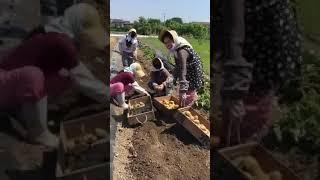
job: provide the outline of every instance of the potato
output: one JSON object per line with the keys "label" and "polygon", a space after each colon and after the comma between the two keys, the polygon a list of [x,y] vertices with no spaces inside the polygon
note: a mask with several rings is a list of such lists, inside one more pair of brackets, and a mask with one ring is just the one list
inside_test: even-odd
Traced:
{"label": "potato", "polygon": [[168,100],[164,100],[163,99],[162,104],[166,105],[170,103],[169,102]]}
{"label": "potato", "polygon": [[141,107],[141,105],[139,104],[135,104],[135,108],[137,109]]}
{"label": "potato", "polygon": [[207,128],[205,131],[204,129],[204,133],[209,136],[210,136],[210,132]]}
{"label": "potato", "polygon": [[174,101],[169,101],[169,104],[175,104]]}
{"label": "potato", "polygon": [[198,119],[194,119],[193,122],[196,124],[200,124],[200,121]]}
{"label": "potato", "polygon": [[198,120],[198,116],[196,115],[194,116],[193,116],[195,120]]}
{"label": "potato", "polygon": [[184,113],[187,117],[191,117],[192,115],[190,111],[185,111]]}
{"label": "potato", "polygon": [[199,127],[201,130],[206,131],[207,129],[202,123]]}
{"label": "potato", "polygon": [[255,179],[260,180],[269,180],[269,176],[264,173],[260,166],[258,162],[254,157],[250,156],[245,156],[241,162],[239,164],[239,168],[248,173],[252,175]]}
{"label": "potato", "polygon": [[95,131],[95,135],[99,138],[106,138],[108,135],[107,131],[103,129],[99,128],[96,128]]}

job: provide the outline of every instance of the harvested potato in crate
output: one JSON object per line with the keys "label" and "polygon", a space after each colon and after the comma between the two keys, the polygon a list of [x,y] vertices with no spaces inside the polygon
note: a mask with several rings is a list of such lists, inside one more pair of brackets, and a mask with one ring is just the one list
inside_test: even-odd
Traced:
{"label": "harvested potato in crate", "polygon": [[[148,112],[152,110],[152,106],[151,101],[149,103],[148,99],[144,98],[137,98],[133,100],[129,100],[129,113],[130,115],[134,115],[142,113]],[[140,100],[142,101],[139,101]]]}
{"label": "harvested potato in crate", "polygon": [[155,119],[151,97],[147,96],[137,98],[129,100],[129,111],[127,116],[129,125],[143,124],[144,123],[149,120],[151,120]]}
{"label": "harvested potato in crate", "polygon": [[200,142],[204,146],[209,148],[210,146],[210,122],[202,116],[196,111],[190,107],[179,108],[178,110],[174,115],[175,119]]}
{"label": "harvested potato in crate", "polygon": [[176,111],[179,107],[179,102],[178,98],[177,98],[173,96],[163,96],[161,97],[155,97],[154,100],[155,107],[160,111],[166,114],[168,114],[172,115],[174,111]]}
{"label": "harvested potato in crate", "polygon": [[210,136],[210,130],[206,127],[207,126],[202,123],[204,122],[200,122],[199,117],[197,114],[193,114],[188,110],[184,111],[183,110],[183,115],[188,119],[190,120],[199,128],[207,135]]}
{"label": "harvested potato in crate", "polygon": [[[99,164],[109,161],[109,145],[108,141],[109,137],[107,118],[106,112],[101,113],[61,123],[60,130],[60,135],[62,140],[58,160],[59,165],[64,173],[73,171],[79,169],[85,168],[89,166],[93,166]],[[105,127],[104,129],[101,127]]]}
{"label": "harvested potato in crate", "polygon": [[252,173],[255,174],[256,179],[268,179],[272,180],[276,179],[283,180],[301,180],[295,173],[272,156],[272,154],[259,144],[253,142],[225,148],[217,150],[214,154],[215,164],[215,172],[213,178],[216,179],[227,179],[252,180]]}

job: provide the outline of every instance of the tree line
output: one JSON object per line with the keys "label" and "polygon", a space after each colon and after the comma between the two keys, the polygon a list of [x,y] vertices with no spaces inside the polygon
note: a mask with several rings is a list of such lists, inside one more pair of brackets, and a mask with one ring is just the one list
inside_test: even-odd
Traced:
{"label": "tree line", "polygon": [[[182,19],[178,17],[176,17],[169,19],[162,23],[160,19],[159,19],[140,17],[139,16],[139,20],[134,21],[133,26],[133,28],[135,28],[139,34],[146,35],[158,35],[162,29],[166,29],[175,30],[179,35],[184,36],[193,37],[197,39],[209,39],[209,32],[210,34],[209,26],[203,25],[205,24],[191,23],[184,23]],[[123,28],[113,29],[111,30],[120,31],[128,31],[131,27],[125,27]]]}

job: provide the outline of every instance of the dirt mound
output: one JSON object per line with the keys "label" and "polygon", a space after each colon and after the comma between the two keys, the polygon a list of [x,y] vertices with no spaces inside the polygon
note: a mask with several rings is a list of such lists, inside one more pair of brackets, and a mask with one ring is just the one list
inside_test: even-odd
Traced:
{"label": "dirt mound", "polygon": [[177,124],[165,124],[162,126],[158,126],[153,122],[149,122],[136,129],[133,135],[133,147],[135,156],[132,157],[130,169],[134,175],[140,179],[157,179],[161,180],[170,179],[200,179],[202,180],[209,179],[210,175],[210,160],[209,151],[200,147],[197,143],[196,139],[189,134],[184,128]]}

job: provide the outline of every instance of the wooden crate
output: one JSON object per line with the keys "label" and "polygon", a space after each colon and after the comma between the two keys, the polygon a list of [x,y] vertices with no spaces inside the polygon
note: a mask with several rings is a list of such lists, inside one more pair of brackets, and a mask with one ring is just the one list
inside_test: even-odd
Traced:
{"label": "wooden crate", "polygon": [[[80,151],[78,159],[74,160],[78,166],[71,169],[68,163],[69,159],[72,158],[71,153],[68,149],[67,142],[71,139],[77,137],[81,135],[81,128],[84,124],[86,133],[90,133],[94,134],[95,128],[103,128],[107,130],[109,125],[107,120],[107,116],[106,112],[93,115],[84,117],[78,119],[65,122],[62,122],[60,126],[60,132],[61,142],[60,147],[58,151],[58,165],[60,168],[62,174],[66,173],[67,168],[71,171],[86,168],[89,166],[95,166],[95,165],[107,162],[110,160],[109,151],[109,138],[107,137],[100,140],[83,149],[82,153],[78,146],[73,149]],[[80,158],[84,158],[85,156],[85,160]]]}
{"label": "wooden crate", "polygon": [[147,96],[143,96],[143,97],[136,98],[134,99],[130,99],[128,105],[129,103],[129,107],[130,107],[136,104],[137,103],[142,102],[146,105],[145,106],[136,110],[129,108],[128,114],[127,113],[128,124],[131,125],[143,124],[149,120],[154,120],[155,118],[154,109],[153,111],[153,106],[152,102],[151,97]]}
{"label": "wooden crate", "polygon": [[58,172],[56,178],[58,180],[105,180],[110,178],[110,163],[105,163],[103,164],[102,164],[94,166],[79,170],[69,173],[61,174],[57,168],[57,171]]}
{"label": "wooden crate", "polygon": [[202,124],[210,131],[210,122],[202,116],[196,111],[190,107],[184,107],[186,108],[181,108],[176,112],[174,116],[177,121],[187,130],[202,144],[206,147],[210,148],[210,136],[209,136],[202,131],[195,123],[187,118],[183,113],[183,112],[188,111],[190,111],[192,115],[197,115],[200,122]]}
{"label": "wooden crate", "polygon": [[154,100],[154,104],[157,109],[161,112],[163,112],[163,114],[170,115],[174,115],[174,113],[178,110],[176,109],[169,109],[165,107],[162,103],[163,99],[164,100],[174,101],[174,103],[179,105],[179,99],[173,96],[162,96],[160,97],[155,97]]}
{"label": "wooden crate", "polygon": [[218,150],[214,153],[214,178],[217,179],[229,179],[246,180],[250,180],[231,162],[234,158],[245,155],[250,155],[256,158],[264,172],[268,173],[276,170],[281,172],[282,176],[283,176],[282,180],[300,180],[298,176],[292,171],[284,165],[278,161],[264,148],[260,145],[256,143],[249,143],[236,146],[225,148]]}

